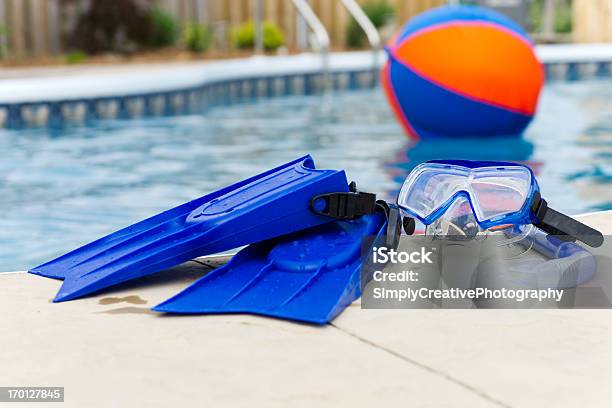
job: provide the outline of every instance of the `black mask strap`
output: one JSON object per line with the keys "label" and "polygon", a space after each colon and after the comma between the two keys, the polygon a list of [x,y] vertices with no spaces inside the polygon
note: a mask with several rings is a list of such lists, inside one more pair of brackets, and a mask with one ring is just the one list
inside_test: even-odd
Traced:
{"label": "black mask strap", "polygon": [[541,196],[539,192],[535,193],[532,203],[531,210],[538,220],[534,225],[551,235],[570,241],[578,240],[592,247],[598,247],[602,245],[604,239],[602,233],[568,216],[548,207],[547,202]]}
{"label": "black mask strap", "polygon": [[361,216],[373,214],[378,211],[383,211],[387,219],[387,223],[386,240],[385,245],[389,248],[397,248],[400,239],[402,228],[408,236],[414,233],[416,223],[414,219],[409,217],[402,217],[398,207],[394,204],[388,203],[383,200],[376,200],[376,195],[372,193],[361,192],[357,191],[356,185],[353,181],[349,186],[349,192],[338,192],[316,195],[311,200],[311,208],[315,213],[341,220],[348,220],[357,218]]}
{"label": "black mask strap", "polygon": [[377,205],[376,194],[357,191],[355,182],[351,182],[349,186],[350,192],[336,192],[317,195],[311,199],[311,208],[315,213],[341,220],[345,220],[354,219],[364,215],[374,214],[377,210]]}

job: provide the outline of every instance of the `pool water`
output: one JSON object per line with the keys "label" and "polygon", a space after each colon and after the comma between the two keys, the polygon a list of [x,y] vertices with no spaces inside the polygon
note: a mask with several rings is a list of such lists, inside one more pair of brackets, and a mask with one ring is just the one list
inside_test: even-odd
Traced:
{"label": "pool water", "polygon": [[320,96],[278,98],[253,103],[213,109],[202,115],[101,123],[95,126],[59,130],[39,129],[0,132],[0,191],[0,271],[26,269],[138,220],[310,152],[319,167],[344,168],[361,189],[376,192],[392,200],[406,175],[417,163],[434,158],[461,158],[520,161],[531,165],[537,173],[544,196],[553,208],[573,214],[612,209],[612,80],[547,84],[541,97],[538,115],[523,137],[518,139],[435,141],[412,143],[405,137],[390,110],[380,89],[349,92]]}

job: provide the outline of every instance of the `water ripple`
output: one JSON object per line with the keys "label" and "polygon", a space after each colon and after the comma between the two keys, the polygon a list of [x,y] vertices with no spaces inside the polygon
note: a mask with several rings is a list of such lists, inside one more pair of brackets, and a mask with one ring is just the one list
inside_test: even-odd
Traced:
{"label": "water ripple", "polygon": [[419,162],[438,157],[505,159],[526,162],[537,171],[545,197],[555,208],[573,213],[612,208],[611,183],[612,167],[612,83],[592,81],[549,85],[542,96],[539,115],[523,139],[450,141],[410,143],[395,120],[380,90],[350,92],[333,95],[281,98],[250,104],[214,109],[207,114],[131,121],[111,121],[84,128],[68,128],[60,130],[30,129],[18,131],[0,131],[0,210],[0,270],[15,270],[30,267],[123,226],[304,154],[312,153],[319,167],[345,168],[350,179],[357,180],[362,189],[376,192],[392,200],[407,173]]}

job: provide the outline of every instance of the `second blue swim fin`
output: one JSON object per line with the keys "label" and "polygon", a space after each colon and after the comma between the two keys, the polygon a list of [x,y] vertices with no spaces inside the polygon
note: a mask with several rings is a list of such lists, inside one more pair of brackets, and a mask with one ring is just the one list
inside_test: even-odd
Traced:
{"label": "second blue swim fin", "polygon": [[310,209],[312,196],[334,192],[348,192],[349,188],[344,171],[316,169],[311,156],[305,156],[281,166],[189,202],[111,234],[31,270],[32,274],[65,280],[54,301],[63,301],[78,298],[120,283],[160,271],[201,256],[217,253],[333,221],[330,217],[315,212]]}
{"label": "second blue swim fin", "polygon": [[247,247],[234,256],[229,263],[209,273],[182,292],[153,308],[154,311],[170,313],[189,314],[249,313],[324,325],[333,319],[361,295],[361,274],[368,273],[370,253],[370,248],[375,245],[384,245],[387,241],[387,215],[382,211],[348,221],[337,221]]}

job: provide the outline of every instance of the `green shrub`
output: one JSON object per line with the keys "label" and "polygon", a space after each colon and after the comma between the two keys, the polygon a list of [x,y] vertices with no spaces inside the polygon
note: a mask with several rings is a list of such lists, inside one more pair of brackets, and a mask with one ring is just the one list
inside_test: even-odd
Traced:
{"label": "green shrub", "polygon": [[[235,48],[242,49],[249,49],[254,47],[255,43],[255,23],[251,21],[243,24],[233,29],[231,33],[232,43]],[[263,45],[265,50],[274,51],[284,44],[284,36],[280,28],[275,24],[271,22],[264,22],[262,27],[263,35]]]}
{"label": "green shrub", "polygon": [[271,22],[265,22],[263,25],[263,45],[266,50],[276,50],[284,44],[284,37],[283,33],[279,27],[275,24]]}
{"label": "green shrub", "polygon": [[183,32],[182,40],[185,47],[192,52],[203,52],[208,50],[212,43],[213,38],[212,33],[208,26],[203,24],[192,22],[185,25]]}
{"label": "green shrub", "polygon": [[70,53],[66,55],[66,62],[69,64],[76,64],[84,62],[87,60],[88,56],[85,52],[80,51],[76,51]]}
{"label": "green shrub", "polygon": [[162,9],[158,7],[154,7],[151,11],[151,29],[152,31],[150,41],[152,47],[166,47],[175,44],[177,38],[178,28],[177,22],[173,16]]}
{"label": "green shrub", "polygon": [[234,48],[242,49],[246,49],[254,47],[255,35],[255,26],[253,22],[249,22],[241,25],[237,27],[231,28],[231,41]]}
{"label": "green shrub", "polygon": [[[82,50],[90,54],[106,52],[132,52],[148,44],[151,36],[151,18],[149,5],[150,1],[134,0],[114,0],[112,1],[95,1],[87,2],[81,7],[77,7],[78,13],[72,32],[68,35],[69,41],[68,46],[73,49]],[[63,0],[67,3],[81,4],[82,2],[75,0]]]}
{"label": "green shrub", "polygon": [[[375,27],[380,28],[389,22],[395,15],[395,8],[384,0],[380,1],[371,1],[363,5],[363,10]],[[346,30],[346,43],[348,47],[355,48],[362,47],[366,42],[366,37],[365,33],[359,25],[354,19],[351,19],[348,24]]]}

